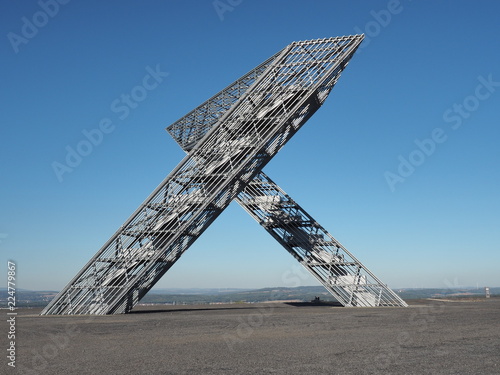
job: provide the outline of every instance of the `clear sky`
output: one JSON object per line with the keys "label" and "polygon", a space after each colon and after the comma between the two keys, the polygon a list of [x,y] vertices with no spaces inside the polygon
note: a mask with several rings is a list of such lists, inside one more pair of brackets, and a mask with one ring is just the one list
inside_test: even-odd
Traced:
{"label": "clear sky", "polygon": [[[70,280],[185,155],[164,128],[292,41],[364,33],[367,37],[323,106],[264,170],[383,281],[394,287],[500,286],[500,22],[500,3],[496,1],[258,1],[252,0],[160,1],[10,1],[0,3],[1,108],[0,223],[1,279],[5,279],[8,258],[18,262],[18,288],[59,290]],[[250,287],[316,285],[316,281],[299,270],[295,260],[234,202],[165,275],[156,287]],[[84,141],[93,136],[91,148]]]}

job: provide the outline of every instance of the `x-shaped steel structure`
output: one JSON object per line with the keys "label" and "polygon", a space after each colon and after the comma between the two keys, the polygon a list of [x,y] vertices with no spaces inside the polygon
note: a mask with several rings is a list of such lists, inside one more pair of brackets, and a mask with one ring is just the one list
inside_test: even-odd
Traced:
{"label": "x-shaped steel structure", "polygon": [[363,34],[333,38],[294,42],[286,47],[167,128],[170,134],[188,154],[96,254],[42,312],[42,314],[112,314],[129,312],[229,204],[234,199],[291,254],[324,285],[327,290],[344,306],[407,306],[405,302],[377,278],[261,170],[323,103],[363,39]]}

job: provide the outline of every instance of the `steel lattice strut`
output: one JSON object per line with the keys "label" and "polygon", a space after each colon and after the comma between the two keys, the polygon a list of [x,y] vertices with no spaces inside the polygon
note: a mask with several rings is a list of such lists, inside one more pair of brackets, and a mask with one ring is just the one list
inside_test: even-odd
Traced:
{"label": "steel lattice strut", "polygon": [[[261,171],[235,199],[244,209],[314,276],[318,279],[331,294],[344,306],[408,306],[405,302],[393,291],[384,284],[321,226],[301,207],[265,174]],[[263,68],[271,62],[275,55],[259,66],[214,96],[166,129],[174,139],[186,152],[204,136],[216,122],[215,120],[231,106],[226,103],[231,103],[249,87],[248,82],[263,72]],[[331,81],[324,86],[328,91],[335,82]],[[321,102],[325,100],[327,96],[321,96]]]}
{"label": "steel lattice strut", "polygon": [[344,306],[372,307],[379,306],[407,306],[405,302],[395,293],[385,285],[320,225],[301,207],[266,175],[262,172],[247,185],[245,189],[236,199],[241,206],[258,222],[293,256],[314,276],[318,279],[331,294]]}
{"label": "steel lattice strut", "polygon": [[[169,131],[189,153],[98,252],[42,312],[42,314],[108,314],[128,312],[138,302],[231,202],[241,193],[239,201],[257,220],[278,219],[277,209],[271,205],[267,211],[259,210],[258,197],[263,196],[272,182],[259,173],[270,160],[322,104],[362,40],[362,35],[298,42],[294,42],[171,126]],[[351,265],[335,260],[335,267],[321,265],[320,252],[319,242],[309,246],[294,244],[313,234],[307,227],[300,232],[280,224],[274,227],[263,225],[325,285],[346,284],[350,275],[358,278],[349,283],[356,287],[326,288],[340,296],[339,289],[344,290],[346,305],[395,305],[388,302],[377,279],[363,279],[367,270],[358,266],[358,273],[347,271]],[[336,242],[322,244],[323,250],[342,255],[349,254]],[[270,195],[275,201],[288,198],[277,186]],[[266,181],[267,185],[257,184]],[[302,209],[301,214],[308,216]]]}
{"label": "steel lattice strut", "polygon": [[[407,305],[398,295],[384,284],[368,269],[346,249],[273,181],[262,171],[244,188],[235,199],[245,210],[315,277],[319,280],[330,293],[344,306],[370,307],[379,306],[397,306],[406,307]],[[199,130],[198,135],[203,137],[203,130]],[[179,143],[182,147],[182,139],[176,139]],[[197,123],[190,123],[193,128]],[[170,131],[171,127],[166,129]]]}

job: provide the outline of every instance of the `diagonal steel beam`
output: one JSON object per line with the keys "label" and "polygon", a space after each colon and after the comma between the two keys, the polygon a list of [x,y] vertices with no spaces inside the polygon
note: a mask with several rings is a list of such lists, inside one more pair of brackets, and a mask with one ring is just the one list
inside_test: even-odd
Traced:
{"label": "diagonal steel beam", "polygon": [[381,306],[395,306],[406,307],[407,305],[396,293],[383,283],[364,265],[273,181],[272,181],[262,170],[245,188],[237,197],[236,201],[274,238],[296,259],[344,306],[370,307]]}
{"label": "diagonal steel beam", "polygon": [[[408,306],[393,290],[379,280],[375,275],[346,249],[273,181],[262,170],[235,199],[255,220],[293,256],[344,306]],[[249,87],[252,81],[265,71],[262,69],[274,60],[275,55],[218,93],[182,118],[166,128],[169,133],[184,151],[188,152],[217,122],[217,118],[223,115]],[[336,80],[325,83],[326,91],[334,84]],[[320,100],[324,101],[327,96],[321,96]]]}
{"label": "diagonal steel beam", "polygon": [[321,105],[364,37],[358,35],[292,43],[268,61],[261,74],[252,78],[243,92],[228,109],[214,111],[220,114],[213,125],[200,140],[192,144],[189,153],[58,295],[47,306],[41,314],[110,314],[128,312],[151,288],[231,202],[261,170]]}

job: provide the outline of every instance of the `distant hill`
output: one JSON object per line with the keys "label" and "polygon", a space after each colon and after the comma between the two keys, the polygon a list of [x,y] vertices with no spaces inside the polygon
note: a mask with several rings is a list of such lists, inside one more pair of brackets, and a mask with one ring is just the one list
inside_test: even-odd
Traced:
{"label": "distant hill", "polygon": [[[278,287],[274,288],[250,289],[226,288],[221,289],[215,288],[175,288],[153,289],[141,300],[141,304],[194,304],[254,302],[279,301],[310,301],[317,297],[324,301],[336,301],[322,286],[303,286],[294,288]],[[484,288],[477,289],[471,288],[450,289],[428,288],[422,289],[410,288],[396,289],[396,293],[406,300],[428,298],[439,298],[484,297]],[[16,307],[42,307],[47,305],[58,292],[54,291],[42,291],[16,290]],[[0,307],[7,307],[7,292],[6,288],[0,288]],[[489,289],[492,296],[500,296],[500,287],[494,287]]]}
{"label": "distant hill", "polygon": [[154,288],[149,291],[149,294],[164,294],[168,295],[175,294],[183,295],[188,294],[193,295],[191,294],[202,295],[213,295],[242,292],[253,290],[255,289],[233,288]]}
{"label": "distant hill", "polygon": [[336,301],[322,286],[303,286],[305,287],[291,288],[280,287],[272,288],[266,288],[254,290],[246,290],[219,292],[216,294],[169,294],[149,293],[141,300],[141,304],[167,303],[165,304],[200,304],[213,303],[256,302],[279,301],[309,301],[318,296],[325,301]]}
{"label": "distant hill", "polygon": [[[34,291],[21,289],[17,289],[15,294],[17,307],[39,307],[46,306],[58,292],[52,291]],[[0,307],[8,307],[7,301],[9,296],[6,288],[0,288]]]}
{"label": "distant hill", "polygon": [[[436,298],[442,298],[475,297],[485,296],[485,292],[484,288],[466,287],[464,288],[458,288],[454,289],[444,288],[443,289],[435,288],[418,289],[414,288],[400,289],[394,290],[399,294],[401,298],[406,299]],[[490,289],[490,294],[500,296],[500,287],[494,287]]]}

